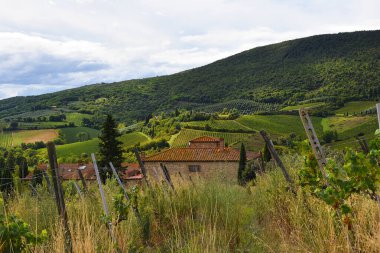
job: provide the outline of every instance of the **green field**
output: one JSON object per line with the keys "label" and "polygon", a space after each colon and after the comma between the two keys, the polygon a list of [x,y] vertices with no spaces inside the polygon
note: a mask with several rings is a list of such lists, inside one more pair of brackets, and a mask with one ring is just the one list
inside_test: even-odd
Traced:
{"label": "green field", "polygon": [[339,133],[344,132],[351,129],[360,128],[361,125],[376,120],[376,116],[351,116],[347,117],[341,116],[332,116],[334,117],[323,118],[321,122],[324,131],[329,130],[335,130]]}
{"label": "green field", "polygon": [[95,153],[98,151],[98,147],[99,139],[96,138],[94,139],[82,142],[70,143],[71,144],[60,145],[56,147],[57,153],[57,157],[59,158],[74,157],[78,157],[80,154],[85,153],[89,154],[91,153]]}
{"label": "green field", "polygon": [[80,136],[77,135],[81,133],[86,133],[82,138],[84,139],[82,140],[87,140],[98,137],[99,132],[98,130],[86,127],[73,127],[71,128],[64,128],[60,129],[61,132],[64,137],[65,142],[67,143],[71,143],[75,142],[80,141]]}
{"label": "green field", "polygon": [[312,103],[309,103],[297,105],[292,106],[288,106],[281,109],[281,111],[290,111],[299,110],[301,108],[314,108],[319,107],[323,105],[325,105],[325,103],[323,102],[316,102]]}
{"label": "green field", "polygon": [[120,137],[120,139],[123,143],[123,147],[126,148],[131,147],[139,143],[142,144],[151,140],[151,138],[143,133],[139,132],[134,132],[126,134],[125,134]]}
{"label": "green field", "polygon": [[89,119],[93,118],[93,115],[78,113],[67,113],[66,116],[66,122],[72,122],[76,125],[74,126],[82,126],[82,122],[83,118],[87,118]]}
{"label": "green field", "polygon": [[375,106],[377,102],[373,101],[355,101],[353,102],[349,102],[344,105],[345,106],[335,111],[336,114],[338,115],[348,113],[349,115],[353,115],[355,113],[357,114],[361,112],[371,108]]}
{"label": "green field", "polygon": [[[305,137],[306,135],[302,124],[299,116],[293,115],[246,115],[241,117],[236,120],[239,123],[257,131],[264,130],[269,133],[288,136],[290,133],[294,133],[299,136]],[[313,117],[312,119],[314,127],[317,133],[317,134],[321,134],[323,131],[321,123],[321,118],[317,117]]]}
{"label": "green field", "polygon": [[241,124],[238,122],[234,120],[210,120],[208,121],[200,121],[184,122],[180,125],[185,126],[187,125],[190,126],[205,127],[206,124],[210,126],[210,127],[214,129],[218,129],[237,130],[243,130],[248,131],[253,129]]}

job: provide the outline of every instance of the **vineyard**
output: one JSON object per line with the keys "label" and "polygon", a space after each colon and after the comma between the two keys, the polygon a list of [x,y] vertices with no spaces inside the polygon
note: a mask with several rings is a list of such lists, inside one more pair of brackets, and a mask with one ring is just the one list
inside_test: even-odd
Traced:
{"label": "vineyard", "polygon": [[255,134],[237,133],[213,132],[198,130],[187,129],[183,129],[179,134],[174,140],[172,146],[175,147],[183,147],[188,145],[189,141],[198,137],[205,136],[224,138],[225,142],[226,143],[230,145],[240,142],[244,140],[252,138]]}
{"label": "vineyard", "polygon": [[46,142],[51,141],[58,137],[58,133],[57,130],[53,129],[48,129],[44,130],[26,130],[10,131],[6,131],[0,132],[0,146],[4,147],[8,147],[20,145],[22,143],[32,143],[40,141]]}
{"label": "vineyard", "polygon": [[[299,120],[299,116],[293,115],[245,115],[235,120],[239,123],[250,128],[258,131],[265,128],[267,132],[275,134],[285,135],[289,135],[290,133],[294,133],[299,136],[305,136],[305,133],[301,123]],[[312,120],[318,134],[322,133],[323,131],[321,123],[321,118],[317,117],[313,117]]]}
{"label": "vineyard", "polygon": [[220,113],[225,109],[229,110],[236,109],[242,114],[250,114],[262,112],[273,112],[278,111],[282,108],[279,104],[271,103],[264,103],[252,101],[250,100],[239,99],[237,100],[232,100],[227,102],[210,105],[200,107],[196,107],[195,110],[198,111],[210,113]]}
{"label": "vineyard", "polygon": [[13,142],[12,133],[10,132],[1,131],[0,134],[0,147],[4,148],[8,148],[13,146]]}
{"label": "vineyard", "polygon": [[182,126],[186,128],[189,127],[195,127],[204,128],[207,126],[213,129],[214,130],[224,130],[225,132],[232,131],[239,131],[239,130],[243,132],[246,131],[252,131],[252,129],[246,126],[241,124],[234,120],[212,120],[208,121],[200,121],[186,122],[182,123]]}

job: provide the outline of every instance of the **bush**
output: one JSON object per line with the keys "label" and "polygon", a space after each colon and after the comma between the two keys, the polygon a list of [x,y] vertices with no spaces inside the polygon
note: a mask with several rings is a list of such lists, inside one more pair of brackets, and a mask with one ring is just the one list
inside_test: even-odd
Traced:
{"label": "bush", "polygon": [[332,141],[336,141],[338,139],[338,135],[336,130],[332,131],[333,130],[329,130],[325,132],[324,132],[322,136],[322,140],[326,143],[331,143]]}

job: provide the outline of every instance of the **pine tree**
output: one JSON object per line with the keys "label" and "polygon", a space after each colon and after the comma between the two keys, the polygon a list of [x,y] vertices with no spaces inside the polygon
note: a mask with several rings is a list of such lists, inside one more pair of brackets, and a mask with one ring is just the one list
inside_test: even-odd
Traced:
{"label": "pine tree", "polygon": [[246,152],[244,144],[243,143],[241,144],[240,153],[239,165],[238,172],[238,181],[240,185],[244,184],[243,173],[244,169],[245,171],[246,164],[246,160],[247,160],[246,156]]}
{"label": "pine tree", "polygon": [[[108,167],[109,162],[112,162],[115,168],[120,168],[123,159],[122,156],[123,155],[122,142],[117,139],[122,135],[119,132],[115,121],[111,115],[107,115],[106,121],[104,123],[101,130],[101,134],[99,138],[100,140],[99,146],[100,158],[99,164],[104,167],[106,166]],[[107,173],[102,173],[105,177]],[[105,180],[104,176],[103,178],[103,183]],[[110,175],[113,174],[109,172]]]}

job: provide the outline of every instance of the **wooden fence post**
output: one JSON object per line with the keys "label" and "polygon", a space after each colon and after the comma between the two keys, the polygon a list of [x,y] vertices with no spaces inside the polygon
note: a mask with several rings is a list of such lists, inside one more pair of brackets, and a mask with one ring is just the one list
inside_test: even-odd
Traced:
{"label": "wooden fence post", "polygon": [[166,167],[166,166],[161,163],[160,162],[160,166],[163,172],[165,180],[172,190],[175,192],[175,189],[173,184],[171,180],[171,178],[169,172]]}
{"label": "wooden fence post", "polygon": [[55,146],[53,142],[47,142],[47,148],[49,160],[49,165],[51,169],[54,189],[56,200],[57,205],[59,214],[64,227],[65,241],[65,252],[73,253],[71,235],[68,224],[68,220],[65,205],[64,198],[64,194],[63,192],[59,173]]}
{"label": "wooden fence post", "polygon": [[369,153],[369,149],[368,144],[365,138],[364,137],[362,138],[356,137],[356,138],[364,153],[367,154]]}
{"label": "wooden fence post", "polygon": [[76,183],[78,182],[73,181],[74,187],[76,188],[78,195],[82,198],[83,198],[83,194],[78,184]]}
{"label": "wooden fence post", "polygon": [[145,181],[148,187],[150,187],[150,185],[148,181],[147,172],[146,174],[146,169],[142,161],[139,153],[137,148],[135,148],[134,151],[136,158],[137,159],[142,173],[144,177],[144,181]]}
{"label": "wooden fence post", "polygon": [[268,149],[271,154],[271,155],[275,160],[277,164],[280,168],[286,180],[290,185],[293,191],[294,192],[295,192],[293,188],[294,182],[294,181],[290,176],[284,165],[278,155],[271,141],[264,130],[261,130],[260,133],[267,145]]}
{"label": "wooden fence post", "polygon": [[380,130],[380,103],[377,103],[376,105],[378,120],[379,128]]}
{"label": "wooden fence post", "polygon": [[31,190],[32,194],[32,196],[34,196],[38,197],[38,193],[35,187],[30,183],[29,182],[29,186]]}
{"label": "wooden fence post", "polygon": [[[122,188],[124,196],[125,197],[127,201],[131,202],[131,199],[130,199],[123,183],[122,183],[118,174],[112,163],[113,162],[109,162],[110,166],[116,179],[121,188]],[[137,207],[132,205],[132,208],[137,220],[142,227],[142,222],[140,214]]]}
{"label": "wooden fence post", "polygon": [[48,175],[46,171],[44,170],[42,170],[43,175],[47,183],[47,185],[49,193],[53,192],[52,191],[51,183]]}
{"label": "wooden fence post", "polygon": [[304,108],[299,109],[299,114],[306,133],[312,148],[314,154],[316,158],[321,172],[326,181],[328,181],[327,175],[325,170],[324,169],[327,163],[325,156],[316,133],[312,124],[312,122],[307,112]]}
{"label": "wooden fence post", "polygon": [[[97,179],[99,189],[103,206],[104,212],[108,220],[109,217],[109,212],[105,196],[102,185],[102,183],[99,172],[94,153],[91,154],[91,155]],[[113,243],[117,246],[117,251],[120,252],[122,252],[121,251],[117,245],[117,241],[115,236],[113,232],[112,223],[113,222],[109,221],[107,223],[108,231],[109,229],[109,234]]]}
{"label": "wooden fence post", "polygon": [[84,178],[82,171],[78,168],[77,171],[78,174],[83,186],[84,190],[87,191],[87,185]]}

